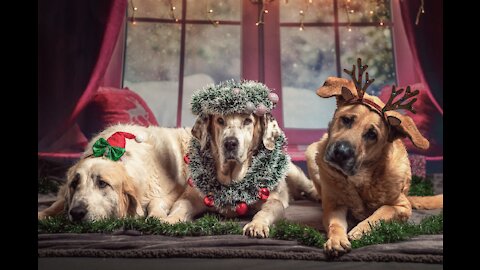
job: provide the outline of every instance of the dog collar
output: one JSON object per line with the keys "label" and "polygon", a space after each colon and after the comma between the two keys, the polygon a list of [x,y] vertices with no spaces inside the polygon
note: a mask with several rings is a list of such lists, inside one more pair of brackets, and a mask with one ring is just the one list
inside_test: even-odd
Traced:
{"label": "dog collar", "polygon": [[243,179],[227,186],[221,184],[216,178],[215,161],[211,154],[209,142],[202,151],[199,141],[193,138],[190,142],[189,149],[189,155],[183,159],[188,165],[190,172],[189,185],[199,190],[204,196],[204,202],[208,207],[229,208],[237,212],[237,214],[242,215],[248,211],[248,206],[260,200],[264,201],[268,198],[270,191],[275,189],[281,180],[285,178],[290,158],[285,152],[286,139],[283,133],[275,140],[275,147],[272,151],[267,149],[261,144],[258,152],[253,158],[251,165]]}

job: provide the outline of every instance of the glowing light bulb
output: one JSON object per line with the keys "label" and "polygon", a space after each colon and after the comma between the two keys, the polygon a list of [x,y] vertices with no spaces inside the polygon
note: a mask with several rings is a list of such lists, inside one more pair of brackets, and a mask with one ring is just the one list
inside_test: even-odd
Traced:
{"label": "glowing light bulb", "polygon": [[133,10],[136,11],[139,9],[136,7],[134,7]]}
{"label": "glowing light bulb", "polygon": [[304,29],[304,27],[302,25],[299,29],[299,31],[303,31]]}
{"label": "glowing light bulb", "polygon": [[371,14],[373,14],[373,11],[371,10],[368,12]]}
{"label": "glowing light bulb", "polygon": [[384,24],[383,20],[382,22],[381,20],[380,25],[383,26]]}
{"label": "glowing light bulb", "polygon": [[213,13],[213,10],[211,9],[207,12],[209,13]]}
{"label": "glowing light bulb", "polygon": [[269,11],[268,10],[264,10],[264,13],[268,13]]}
{"label": "glowing light bulb", "polygon": [[177,9],[176,8],[175,6],[172,6],[171,10],[172,8],[172,11]]}
{"label": "glowing light bulb", "polygon": [[353,8],[351,11],[350,9],[350,13],[354,13],[354,12]]}
{"label": "glowing light bulb", "polygon": [[254,25],[259,26],[259,22],[255,22],[257,23]]}
{"label": "glowing light bulb", "polygon": [[304,14],[304,11],[302,10],[301,9],[299,13],[302,15]]}
{"label": "glowing light bulb", "polygon": [[348,30],[350,33],[352,30],[352,28],[349,27]]}

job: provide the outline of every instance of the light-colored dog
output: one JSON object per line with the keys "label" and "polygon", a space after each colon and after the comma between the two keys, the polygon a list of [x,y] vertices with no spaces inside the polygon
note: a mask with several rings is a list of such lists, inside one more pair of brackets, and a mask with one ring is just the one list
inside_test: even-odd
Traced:
{"label": "light-colored dog", "polygon": [[[260,117],[253,114],[243,114],[235,113],[227,115],[199,115],[192,130],[192,135],[198,139],[203,149],[206,144],[210,144],[211,153],[215,160],[216,178],[223,185],[228,185],[235,182],[242,181],[260,144],[264,144],[267,149],[273,150],[275,140],[281,133],[278,124],[269,113]],[[284,211],[292,197],[291,193],[299,194],[302,190],[307,197],[317,201],[318,196],[311,180],[307,178],[301,169],[290,162],[286,179],[281,179],[276,189],[270,191],[270,195],[265,202],[260,201],[250,206],[255,214],[251,222],[245,225],[243,229],[245,235],[256,237],[269,237],[269,226],[284,216]],[[204,196],[194,187],[188,186],[185,192],[173,206],[169,215],[165,220],[171,223],[192,220],[195,216],[208,211],[216,211],[226,216],[236,216],[235,211],[218,207],[207,207],[203,200]]]}
{"label": "light-colored dog", "polygon": [[[321,196],[323,211],[323,223],[329,237],[324,248],[328,255],[336,256],[350,250],[350,240],[358,239],[380,220],[406,220],[411,216],[412,208],[431,209],[443,207],[443,194],[429,197],[407,197],[411,179],[411,170],[407,152],[401,138],[408,137],[417,148],[427,149],[430,143],[420,133],[410,117],[394,111],[386,111],[386,119],[371,107],[361,103],[351,103],[347,101],[359,97],[354,82],[341,78],[329,77],[323,86],[317,90],[317,94],[322,98],[337,97],[337,107],[327,132],[319,141],[312,144],[307,148],[306,155],[309,174]],[[347,212],[351,212],[354,218],[361,222],[347,233]],[[376,97],[365,93],[363,99],[374,103],[381,109],[385,104]]]}
{"label": "light-colored dog", "polygon": [[[111,217],[140,216],[148,215],[162,219],[166,217],[175,200],[183,193],[186,185],[187,169],[184,163],[183,158],[186,153],[191,135],[190,129],[175,129],[156,127],[144,127],[136,125],[114,125],[105,130],[92,139],[81,159],[68,170],[66,184],[62,186],[59,192],[57,201],[48,208],[38,213],[38,219],[56,215],[66,211],[70,219],[74,221],[88,221]],[[130,133],[143,138],[143,143],[127,139],[125,147],[126,151],[119,161],[115,161],[102,157],[92,157],[92,146],[100,138],[108,138],[117,131]]]}

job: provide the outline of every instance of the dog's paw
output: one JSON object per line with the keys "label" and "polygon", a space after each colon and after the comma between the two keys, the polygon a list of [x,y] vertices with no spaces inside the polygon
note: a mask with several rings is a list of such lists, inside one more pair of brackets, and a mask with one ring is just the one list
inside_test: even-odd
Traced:
{"label": "dog's paw", "polygon": [[151,211],[153,212],[149,212],[147,218],[152,218],[150,217],[156,218],[162,220],[167,218],[167,213],[164,211]]}
{"label": "dog's paw", "polygon": [[371,227],[369,223],[367,222],[360,222],[360,223],[348,232],[348,238],[351,240],[356,240],[360,239],[363,235],[371,230]]}
{"label": "dog's paw", "polygon": [[42,220],[46,218],[48,216],[42,212],[38,212],[38,220]]}
{"label": "dog's paw", "polygon": [[267,238],[269,235],[269,228],[268,224],[252,221],[244,226],[243,229],[243,234],[250,237],[263,238]]}
{"label": "dog's paw", "polygon": [[348,239],[346,234],[343,235],[330,237],[324,245],[324,251],[328,256],[332,257],[336,257],[345,253],[349,252],[351,249],[351,244]]}
{"label": "dog's paw", "polygon": [[177,216],[167,216],[169,217],[161,218],[159,219],[162,221],[170,224],[174,224],[184,221],[183,219]]}

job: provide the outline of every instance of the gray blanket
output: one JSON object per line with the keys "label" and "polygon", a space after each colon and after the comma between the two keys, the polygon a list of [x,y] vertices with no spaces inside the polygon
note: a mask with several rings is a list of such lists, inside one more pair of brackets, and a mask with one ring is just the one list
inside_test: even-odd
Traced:
{"label": "gray blanket", "polygon": [[[269,239],[256,239],[238,235],[207,236],[201,237],[172,237],[157,235],[143,235],[136,231],[122,231],[112,234],[38,234],[38,257],[109,257],[132,258],[170,258],[177,257],[200,258],[252,258],[275,259],[327,260],[322,249],[304,246],[292,241]],[[369,246],[357,249],[335,260],[340,261],[367,261],[431,263],[443,264],[443,235],[417,236],[405,242]],[[293,203],[286,211],[286,219],[301,223],[323,230],[321,222],[321,208],[319,204],[306,201],[299,201]],[[442,210],[419,211],[415,210],[410,220],[415,223],[419,223],[424,217],[438,213]]]}

